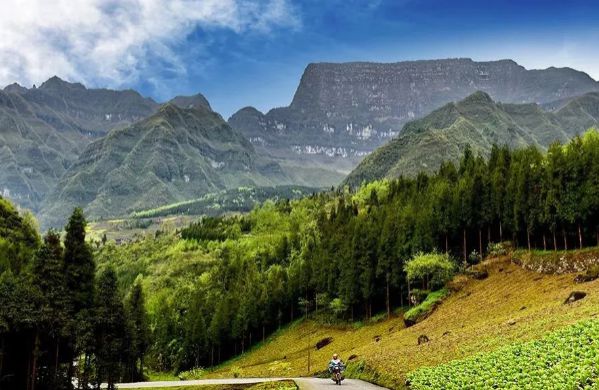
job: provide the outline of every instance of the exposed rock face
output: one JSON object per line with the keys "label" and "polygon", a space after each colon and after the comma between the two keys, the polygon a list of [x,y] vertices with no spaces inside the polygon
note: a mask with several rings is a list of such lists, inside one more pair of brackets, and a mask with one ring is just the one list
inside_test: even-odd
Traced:
{"label": "exposed rock face", "polygon": [[127,125],[152,114],[160,106],[152,100],[145,98],[133,91],[115,91],[103,89],[86,89],[83,85],[66,82],[54,76],[37,88],[27,89],[17,84],[13,84],[0,91],[0,195],[11,198],[20,205],[37,211],[42,200],[90,141],[105,134],[110,129]]}
{"label": "exposed rock face", "polygon": [[536,104],[506,104],[493,101],[487,93],[478,91],[458,102],[448,104],[417,120],[407,123],[399,136],[378,149],[363,160],[344,181],[355,186],[365,181],[371,181],[376,179],[415,175],[419,172],[435,172],[443,161],[457,162],[463,154],[466,145],[470,146],[475,154],[489,155],[493,144],[506,145],[512,148],[525,147],[533,144],[542,150],[556,140],[565,142],[577,134],[581,134],[589,128],[599,124],[599,93],[589,93],[573,99],[565,106],[557,111],[549,112],[544,111]]}
{"label": "exposed rock face", "polygon": [[[556,102],[599,89],[599,84],[584,73],[567,68],[538,70],[527,70],[513,61],[475,62],[469,59],[448,59],[444,60],[416,61],[384,64],[376,63],[310,64],[306,69],[290,106],[273,109],[265,115],[252,108],[244,108],[230,118],[229,123],[248,137],[255,146],[289,161],[307,155],[323,157],[333,171],[344,172],[348,165],[352,167],[370,152],[398,134],[405,123],[423,116],[446,103],[462,99],[478,90],[484,91],[494,100],[512,103],[545,103]],[[350,164],[340,162],[347,159]]]}

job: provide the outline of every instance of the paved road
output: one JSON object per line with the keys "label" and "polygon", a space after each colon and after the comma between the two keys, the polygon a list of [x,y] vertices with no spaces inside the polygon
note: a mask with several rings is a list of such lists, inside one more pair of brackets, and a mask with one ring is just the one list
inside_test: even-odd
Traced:
{"label": "paved road", "polygon": [[119,389],[146,388],[187,386],[198,385],[240,384],[249,384],[290,379],[294,380],[302,390],[325,390],[344,389],[351,390],[360,389],[373,390],[378,389],[380,390],[384,388],[359,380],[349,379],[344,380],[342,386],[337,386],[331,379],[305,378],[240,378],[236,379],[211,379],[183,381],[149,382],[130,383],[117,385]]}
{"label": "paved road", "polygon": [[347,379],[343,381],[341,386],[337,386],[331,379],[305,378],[294,378],[293,380],[299,385],[300,389],[305,390],[323,390],[330,389],[328,390],[342,389],[346,390],[363,389],[369,390],[382,389],[386,389],[360,380],[351,379]]}

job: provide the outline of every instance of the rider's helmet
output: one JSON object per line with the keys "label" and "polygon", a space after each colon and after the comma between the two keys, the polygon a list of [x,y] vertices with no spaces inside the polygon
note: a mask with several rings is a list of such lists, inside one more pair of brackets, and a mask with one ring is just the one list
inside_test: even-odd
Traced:
{"label": "rider's helmet", "polygon": [[336,354],[333,354],[333,359],[336,360],[338,359],[338,354],[334,353]]}

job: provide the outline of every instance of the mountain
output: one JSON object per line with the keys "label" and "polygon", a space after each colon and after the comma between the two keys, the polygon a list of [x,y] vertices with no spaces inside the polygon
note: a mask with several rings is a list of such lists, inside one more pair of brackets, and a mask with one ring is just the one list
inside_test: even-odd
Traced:
{"label": "mountain", "polygon": [[41,219],[45,226],[61,226],[73,206],[82,205],[90,218],[97,218],[117,216],[140,210],[196,198],[206,193],[243,186],[269,186],[288,183],[289,181],[278,165],[257,155],[251,144],[205,104],[185,104],[186,108],[178,107],[175,103],[184,99],[176,99],[161,107],[157,113],[126,128],[113,130],[104,137],[91,143],[68,170],[44,203]]}
{"label": "mountain", "polygon": [[28,89],[17,84],[9,85],[0,91],[0,194],[13,199],[20,205],[38,211],[42,200],[77,157],[81,150],[92,140],[105,134],[110,129],[130,124],[155,112],[159,105],[152,100],[143,97],[134,91],[116,91],[104,89],[87,89],[82,84],[65,82],[54,76],[37,88]]}
{"label": "mountain", "polygon": [[413,175],[420,171],[431,172],[437,170],[443,160],[458,161],[468,144],[476,154],[488,155],[493,144],[506,145],[512,148],[535,145],[543,149],[555,141],[565,141],[591,127],[599,124],[599,93],[589,93],[571,100],[560,109],[550,112],[544,111],[538,104],[507,104],[494,102],[488,94],[479,91],[456,103],[449,103],[421,119],[410,122],[404,126],[399,136],[380,148],[364,159],[346,179],[345,183],[353,185],[386,177],[396,177],[402,175]]}
{"label": "mountain", "polygon": [[478,90],[484,91],[496,100],[512,103],[545,103],[556,102],[599,90],[599,83],[584,73],[568,68],[550,68],[542,70],[528,70],[511,60],[476,62],[468,58],[390,63],[316,63],[307,66],[290,106],[273,109],[264,114],[251,107],[242,108],[229,119],[231,126],[238,129],[253,143],[257,150],[277,158],[284,169],[301,177],[310,173],[314,167],[328,172],[327,180],[332,180],[351,171],[362,158],[398,134],[405,123],[428,114],[433,110],[449,102],[462,99]]}

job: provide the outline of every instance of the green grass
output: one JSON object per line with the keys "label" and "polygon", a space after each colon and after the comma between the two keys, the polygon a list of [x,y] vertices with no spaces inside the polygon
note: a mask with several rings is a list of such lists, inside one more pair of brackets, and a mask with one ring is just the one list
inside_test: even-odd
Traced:
{"label": "green grass", "polygon": [[180,380],[178,376],[172,373],[167,372],[145,371],[144,373],[147,377],[149,382],[150,381],[175,381]]}
{"label": "green grass", "polygon": [[415,323],[425,318],[450,294],[446,288],[436,291],[430,293],[422,303],[414,307],[407,311],[404,315],[404,319],[410,322]]}
{"label": "green grass", "polygon": [[474,389],[491,388],[514,389],[590,389],[599,387],[599,320],[594,319],[581,322],[575,325],[555,332],[539,340],[515,344],[490,353],[476,355],[469,358],[430,368],[421,368],[407,376],[413,390],[428,389]]}

